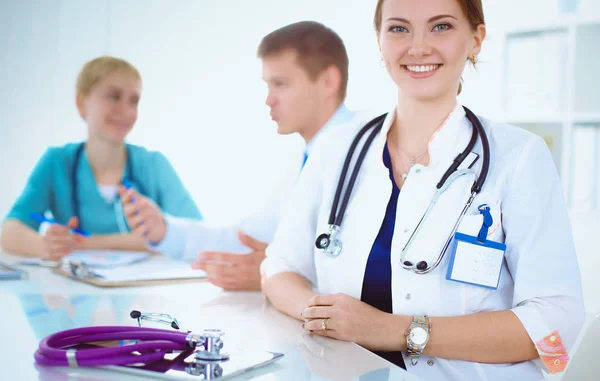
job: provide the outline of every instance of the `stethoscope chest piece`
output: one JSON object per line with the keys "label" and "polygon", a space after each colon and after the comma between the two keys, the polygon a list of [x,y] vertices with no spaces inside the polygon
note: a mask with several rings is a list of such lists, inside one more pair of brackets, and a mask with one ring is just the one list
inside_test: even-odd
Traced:
{"label": "stethoscope chest piece", "polygon": [[195,357],[196,360],[205,361],[225,361],[229,359],[229,354],[220,351],[223,347],[223,342],[221,338],[225,333],[224,331],[217,329],[204,329],[200,334],[195,337],[197,341],[195,346],[202,346],[204,350],[196,352]]}
{"label": "stethoscope chest piece", "polygon": [[197,347],[203,347],[203,350],[196,350],[193,362],[186,367],[186,372],[191,375],[200,376],[204,376],[204,380],[209,380],[223,376],[223,369],[221,365],[229,360],[229,354],[220,351],[223,347],[223,342],[220,338],[224,335],[224,331],[217,329],[205,329],[198,335],[193,334],[188,340],[192,340]]}
{"label": "stethoscope chest piece", "polygon": [[342,250],[342,243],[337,237],[339,233],[340,227],[335,225],[329,225],[329,232],[319,235],[315,243],[316,247],[324,252],[328,256],[334,258],[339,256]]}

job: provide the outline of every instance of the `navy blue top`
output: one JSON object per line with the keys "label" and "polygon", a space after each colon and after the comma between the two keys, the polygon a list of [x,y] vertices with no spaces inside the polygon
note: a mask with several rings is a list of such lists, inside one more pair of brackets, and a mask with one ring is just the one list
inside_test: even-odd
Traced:
{"label": "navy blue top", "polygon": [[[369,255],[365,271],[361,296],[362,301],[384,312],[392,313],[392,296],[391,279],[392,275],[391,262],[391,247],[396,217],[396,209],[400,190],[394,180],[393,171],[389,152],[386,141],[383,154],[383,159],[384,165],[389,169],[389,175],[392,185],[392,190],[383,221]],[[401,351],[395,352],[373,352],[380,356],[406,370],[406,368]],[[403,335],[402,331],[397,335]]]}

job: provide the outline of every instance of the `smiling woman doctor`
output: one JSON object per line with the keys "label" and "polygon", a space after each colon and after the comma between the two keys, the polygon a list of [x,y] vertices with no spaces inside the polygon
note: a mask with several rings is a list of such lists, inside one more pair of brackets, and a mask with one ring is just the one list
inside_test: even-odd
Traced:
{"label": "smiling woman doctor", "polygon": [[[375,121],[358,144],[347,171],[344,189],[337,191],[343,167],[355,134],[340,136],[324,145],[305,169],[262,265],[264,292],[276,308],[300,320],[305,329],[319,335],[355,342],[426,380],[541,380],[542,371],[561,372],[568,361],[568,349],[572,346],[584,320],[580,275],[560,182],[549,151],[541,138],[515,127],[477,118],[456,102],[465,62],[475,63],[486,35],[481,0],[378,0],[374,20],[383,63],[398,88],[398,103],[388,115]],[[359,155],[369,138],[373,139],[361,163]],[[358,167],[358,176],[350,192],[352,173]],[[341,251],[335,251],[336,243],[341,242]]]}

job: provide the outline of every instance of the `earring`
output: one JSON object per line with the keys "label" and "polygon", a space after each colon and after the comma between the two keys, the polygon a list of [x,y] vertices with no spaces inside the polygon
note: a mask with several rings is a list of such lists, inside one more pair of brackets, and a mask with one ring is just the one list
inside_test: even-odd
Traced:
{"label": "earring", "polygon": [[476,56],[474,55],[470,57],[468,57],[469,60],[472,64],[474,66],[476,65],[478,61]]}
{"label": "earring", "polygon": [[381,58],[380,63],[380,67],[384,68],[385,67],[385,63],[383,59],[384,58]]}

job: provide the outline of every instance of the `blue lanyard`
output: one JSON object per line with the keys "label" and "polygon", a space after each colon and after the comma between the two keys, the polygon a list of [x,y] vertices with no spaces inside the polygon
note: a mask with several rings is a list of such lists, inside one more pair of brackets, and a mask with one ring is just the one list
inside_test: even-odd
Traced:
{"label": "blue lanyard", "polygon": [[482,243],[485,243],[488,233],[489,228],[493,223],[493,219],[490,212],[490,208],[487,204],[483,204],[478,207],[479,212],[483,215],[483,221],[482,226],[478,234],[477,240]]}

